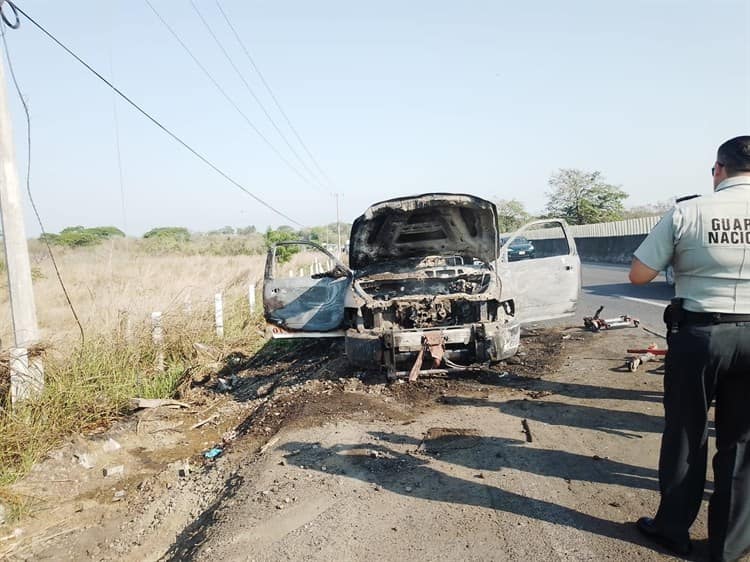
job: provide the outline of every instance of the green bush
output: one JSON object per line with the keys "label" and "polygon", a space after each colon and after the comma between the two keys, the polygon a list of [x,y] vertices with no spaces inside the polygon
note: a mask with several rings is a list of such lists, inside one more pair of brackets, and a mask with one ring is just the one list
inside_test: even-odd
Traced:
{"label": "green bush", "polygon": [[158,227],[150,230],[143,235],[143,239],[167,239],[182,242],[186,242],[190,240],[190,234],[187,228],[181,227]]}
{"label": "green bush", "polygon": [[[302,234],[293,230],[289,227],[282,226],[275,230],[269,228],[266,232],[264,236],[267,248],[269,248],[273,245],[280,242],[299,240],[302,239]],[[284,263],[290,260],[292,256],[300,251],[299,246],[293,245],[278,247],[276,253],[278,263]]]}
{"label": "green bush", "polygon": [[49,233],[42,234],[38,240],[56,245],[71,247],[79,247],[95,245],[114,236],[123,237],[126,235],[121,230],[113,226],[104,226],[88,228],[79,225],[63,228],[59,234]]}

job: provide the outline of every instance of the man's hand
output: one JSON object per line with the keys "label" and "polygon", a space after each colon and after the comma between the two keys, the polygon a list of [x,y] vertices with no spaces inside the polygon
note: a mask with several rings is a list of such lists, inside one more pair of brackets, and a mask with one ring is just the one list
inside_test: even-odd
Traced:
{"label": "man's hand", "polygon": [[647,266],[642,262],[636,258],[633,258],[629,275],[629,280],[634,284],[638,285],[645,284],[653,280],[657,276],[659,272]]}

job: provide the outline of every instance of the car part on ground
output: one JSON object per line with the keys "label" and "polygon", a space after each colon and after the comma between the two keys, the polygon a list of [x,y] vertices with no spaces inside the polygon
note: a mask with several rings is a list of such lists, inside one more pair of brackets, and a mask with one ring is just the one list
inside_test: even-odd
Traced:
{"label": "car part on ground", "polygon": [[651,344],[648,348],[642,349],[627,349],[627,353],[636,355],[631,356],[626,359],[626,366],[630,372],[636,372],[639,366],[645,363],[661,360],[664,360],[667,350],[658,348],[657,344]]}

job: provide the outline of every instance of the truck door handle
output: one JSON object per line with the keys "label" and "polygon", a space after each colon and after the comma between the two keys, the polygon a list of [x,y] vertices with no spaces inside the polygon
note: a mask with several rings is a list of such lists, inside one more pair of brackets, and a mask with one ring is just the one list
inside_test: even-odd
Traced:
{"label": "truck door handle", "polygon": [[572,270],[572,266],[570,265],[566,265],[565,268],[566,271],[568,271]]}

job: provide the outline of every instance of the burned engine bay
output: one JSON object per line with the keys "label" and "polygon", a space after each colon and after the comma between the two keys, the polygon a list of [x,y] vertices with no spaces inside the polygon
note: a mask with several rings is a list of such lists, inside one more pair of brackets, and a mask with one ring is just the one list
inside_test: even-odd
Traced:
{"label": "burned engine bay", "polygon": [[472,258],[457,256],[430,256],[425,258],[408,260],[398,260],[361,273],[356,281],[357,288],[367,296],[367,303],[362,309],[362,320],[366,329],[395,327],[405,329],[453,326],[491,320],[497,315],[497,301],[488,302],[482,295],[487,292],[496,274],[485,264]]}

